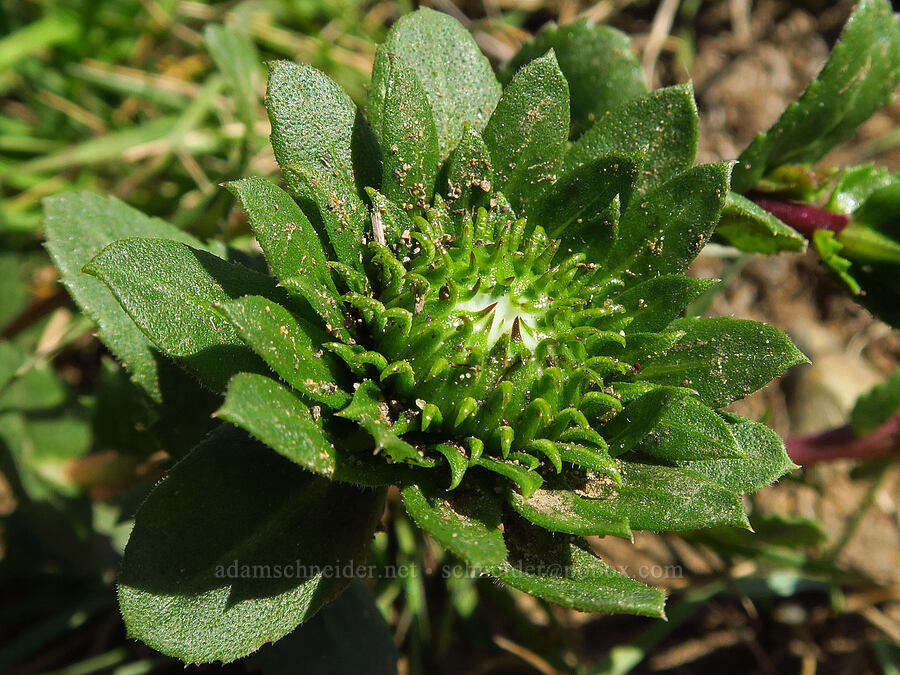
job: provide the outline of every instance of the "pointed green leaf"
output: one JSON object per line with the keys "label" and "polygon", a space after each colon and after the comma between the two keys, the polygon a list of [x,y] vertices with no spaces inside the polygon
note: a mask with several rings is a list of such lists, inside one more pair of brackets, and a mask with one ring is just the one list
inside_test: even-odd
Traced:
{"label": "pointed green leaf", "polygon": [[[627,461],[621,461],[622,483],[619,487],[604,477],[584,481],[575,491],[592,499],[598,512],[605,512],[608,518],[625,517],[633,530],[672,531],[718,526],[749,527],[741,500],[733,490],[727,489],[717,481],[700,474],[694,467],[712,464],[715,460],[692,463],[689,469]],[[724,461],[746,461],[742,460],[719,460]]]}
{"label": "pointed green leaf", "polygon": [[823,546],[829,540],[829,534],[822,521],[817,518],[781,514],[777,513],[761,513],[753,516],[754,534],[760,536],[766,544],[789,547],[794,549],[803,548],[814,548]]}
{"label": "pointed green leaf", "polygon": [[282,281],[300,274],[311,278],[338,297],[330,272],[325,251],[316,231],[302,211],[288,194],[268,181],[257,177],[253,177],[227,183],[226,188],[235,195],[246,213],[254,234],[261,247],[274,274]]}
{"label": "pointed green leaf", "polygon": [[516,483],[524,496],[529,498],[539,487],[544,482],[540,474],[515,461],[503,461],[485,456],[474,458],[469,462],[474,466],[478,466],[502,476]]}
{"label": "pointed green leaf", "polygon": [[546,25],[537,37],[524,45],[505,68],[503,79],[507,81],[524,65],[553,49],[571,91],[571,134],[576,137],[588,130],[609,110],[626,101],[645,95],[647,91],[643,72],[636,55],[632,52],[628,36],[612,27],[594,25],[588,20],[584,19],[559,27],[554,24]]}
{"label": "pointed green leaf", "polygon": [[626,613],[659,618],[664,618],[665,596],[662,592],[622,575],[569,537],[556,535],[519,520],[521,524],[509,518],[505,523],[510,554],[507,563],[490,573],[509,586],[554,603],[583,611],[614,613]]}
{"label": "pointed green leaf", "polygon": [[542,224],[549,237],[561,240],[561,251],[585,252],[587,262],[595,264],[603,263],[613,246],[617,235],[617,223],[620,206],[628,203],[635,178],[638,172],[638,159],[634,157],[608,156],[589,161],[562,176],[557,182],[544,192],[532,211],[531,219]]}
{"label": "pointed green leaf", "polygon": [[381,46],[376,55],[372,78],[367,114],[381,147],[383,159],[382,191],[389,199],[402,205],[406,210],[423,209],[431,203],[435,182],[439,157],[438,137],[433,115],[424,90],[415,73],[401,58]]}
{"label": "pointed green leaf", "polygon": [[[877,180],[866,181],[862,179],[852,194],[844,193],[845,202],[851,203],[857,198],[864,199],[850,222],[839,234],[823,229],[815,230],[812,238],[813,244],[827,270],[855,295],[855,300],[880,319],[894,326],[900,325],[900,277],[896,274],[900,253],[900,228],[897,224],[900,213],[900,190],[895,183],[878,187]],[[865,183],[875,191],[863,197],[862,191]]]}
{"label": "pointed green leaf", "polygon": [[358,194],[354,179],[354,165],[366,160],[358,155],[372,155],[371,150],[364,137],[369,128],[358,117],[353,103],[345,92],[327,76],[310,66],[280,61],[271,64],[267,96],[267,106],[272,129],[271,142],[289,190],[299,201],[301,207],[320,233],[327,233],[332,248],[338,260],[355,267],[359,266],[363,246],[362,241],[366,228],[367,214]]}
{"label": "pointed green leaf", "polygon": [[127,314],[103,282],[81,271],[105,246],[116,240],[134,237],[168,239],[185,243],[197,248],[204,248],[200,241],[161,220],[147,216],[116,199],[85,192],[52,196],[43,201],[45,216],[44,227],[47,240],[47,247],[67,289],[80,307],[99,327],[99,336],[128,370],[133,380],[143,388],[153,400],[162,399],[158,358],[152,344]]}
{"label": "pointed green leaf", "polygon": [[733,179],[733,190],[743,193],[751,189],[767,171],[788,163],[814,163],[824,156],[832,147],[850,138],[857,128],[876,111],[889,102],[900,79],[900,28],[890,3],[885,0],[863,0],[857,6],[823,69],[798,100],[789,105],[777,122],[765,133],[759,134],[739,158]]}
{"label": "pointed green leaf", "polygon": [[347,319],[343,311],[343,300],[335,295],[326,287],[317,283],[315,279],[304,275],[285,279],[281,284],[286,290],[296,296],[301,296],[321,319],[326,332],[343,340],[349,340],[349,333],[346,327]]}
{"label": "pointed green leaf", "polygon": [[635,198],[622,215],[619,227],[619,236],[610,258],[615,261],[616,270],[624,270],[639,278],[643,278],[683,272],[711,237],[728,193],[730,165],[726,163],[697,166],[658,187],[641,199]]}
{"label": "pointed green leaf", "polygon": [[446,158],[459,141],[465,122],[478,132],[484,128],[500,97],[501,89],[489,61],[482,53],[469,32],[454,18],[427,8],[422,8],[402,17],[392,26],[383,48],[397,55],[414,70],[426,93],[433,112],[439,140],[441,157]]}
{"label": "pointed green leaf", "polygon": [[310,164],[327,171],[330,176],[348,186],[353,186],[353,159],[351,145],[356,117],[356,108],[349,96],[330,78],[311,66],[284,61],[269,63],[270,70],[266,102],[272,129],[271,142],[277,160],[282,168],[293,165]]}
{"label": "pointed green leaf", "polygon": [[668,461],[678,461],[746,458],[730,429],[729,425],[714,411],[693,397],[684,397],[665,408],[654,427],[637,446],[637,450],[642,454]]}
{"label": "pointed green leaf", "polygon": [[502,506],[499,497],[487,488],[466,485],[451,493],[426,480],[403,486],[401,493],[405,508],[418,526],[433,536],[438,543],[472,565],[482,568],[490,568],[500,564],[505,560],[507,552],[501,527]]}
{"label": "pointed green leaf", "polygon": [[447,489],[452,490],[459,486],[468,467],[469,460],[465,452],[462,447],[455,444],[447,443],[441,443],[434,446],[434,450],[444,456],[450,469],[451,477],[450,483]]}
{"label": "pointed green leaf", "polygon": [[447,163],[447,201],[451,208],[455,210],[485,206],[493,186],[493,171],[489,152],[480,134],[466,124],[459,143],[450,156]]}
{"label": "pointed green leaf", "polygon": [[495,189],[504,193],[516,213],[527,214],[541,193],[554,183],[568,142],[569,108],[569,89],[552,52],[532,62],[518,72],[504,92],[483,133],[484,141],[490,152],[495,179]]}
{"label": "pointed green leaf", "polygon": [[626,403],[623,409],[609,422],[603,426],[603,436],[608,440],[610,453],[614,458],[630,451],[642,441],[658,424],[666,409],[675,404],[688,395],[684,390],[667,387],[662,387],[648,392]]}
{"label": "pointed green leaf", "polygon": [[272,301],[260,296],[246,296],[221,304],[221,309],[246,343],[287,383],[310,399],[335,409],[346,406],[352,397],[337,384],[343,371],[330,354],[321,354],[321,345],[327,340],[324,332],[296,317],[283,307]]}
{"label": "pointed green leaf", "polygon": [[361,269],[364,256],[366,235],[369,219],[368,212],[355,187],[334,177],[335,171],[310,162],[282,165],[282,170],[287,188],[296,199],[317,232],[326,234],[336,260],[357,269]]}
{"label": "pointed green leaf", "polygon": [[785,449],[783,441],[774,431],[764,425],[724,411],[721,416],[730,425],[731,431],[747,459],[726,459],[678,463],[681,467],[715,482],[735,494],[745,494],[754,492],[772,483],[778,478],[798,468],[790,459]]}
{"label": "pointed green leaf", "polygon": [[632,155],[645,152],[645,161],[636,186],[637,192],[644,192],[671,179],[692,166],[696,155],[698,134],[698,115],[691,85],[680,85],[652,92],[640,98],[625,102],[605,112],[591,129],[574,144],[564,160],[563,174],[593,159],[613,154]]}
{"label": "pointed green leaf", "polygon": [[607,449],[602,449],[594,446],[590,447],[573,443],[557,443],[562,460],[610,477],[617,481],[621,479],[616,461],[611,456]]}
{"label": "pointed green leaf", "polygon": [[616,358],[625,363],[633,364],[633,368],[639,370],[643,361],[650,355],[657,355],[666,352],[680,340],[683,335],[679,330],[653,333],[627,333],[627,344],[622,351],[616,353]]}
{"label": "pointed green leaf", "polygon": [[648,358],[635,378],[665,385],[690,388],[697,391],[702,401],[713,407],[720,407],[744,397],[760,388],[789,367],[809,361],[780,330],[758,322],[721,317],[701,319],[681,319],[672,323],[671,328],[686,332],[681,341],[665,354]]}
{"label": "pointed green leaf", "polygon": [[344,565],[363,562],[374,528],[381,516],[384,491],[364,490],[316,477],[231,428],[223,428],[212,435],[174,467],[140,507],[125,554],[119,580],[119,602],[129,636],[141,640],[153,648],[188,663],[231,661],[287,634],[342,591],[351,579],[334,572]]}
{"label": "pointed green leaf", "polygon": [[[900,263],[900,243],[893,237],[900,236],[900,232],[891,232],[897,229],[896,212],[892,209],[876,214],[867,208],[872,203],[869,199],[858,212],[860,220],[851,221],[839,234],[846,256],[863,265],[863,271],[868,263],[895,265]],[[861,221],[862,211],[875,222],[880,221],[875,227]],[[882,197],[886,191],[895,192],[894,197],[900,197],[900,191],[895,191],[892,187],[878,192],[873,197]],[[879,207],[889,205],[881,203]]]}
{"label": "pointed green leaf", "polygon": [[350,453],[332,441],[325,430],[316,422],[304,403],[292,392],[270,378],[250,373],[238,373],[229,384],[225,401],[216,416],[242,428],[286,458],[308,470],[334,480],[372,486],[388,485],[395,481],[392,472],[383,460]]}
{"label": "pointed green leaf", "polygon": [[575,535],[610,535],[630,539],[632,535],[627,516],[611,516],[607,510],[591,501],[577,496],[569,486],[563,482],[553,488],[548,486],[540,488],[528,499],[513,490],[508,491],[508,501],[518,514],[530,522],[546,530]]}
{"label": "pointed green leaf", "polygon": [[375,442],[376,453],[384,451],[393,462],[404,462],[424,466],[432,466],[433,460],[427,461],[417,449],[397,436],[391,429],[392,423],[388,416],[389,410],[379,387],[371,380],[364,380],[359,386],[353,396],[351,403],[336,415],[356,422],[372,436]]}
{"label": "pointed green leaf", "polygon": [[628,328],[628,332],[651,332],[664,330],[672,321],[680,316],[689,303],[715,284],[715,280],[690,277],[678,274],[654,277],[628,287],[614,298],[615,303],[622,306],[633,319]]}
{"label": "pointed green leaf", "polygon": [[803,251],[806,247],[806,239],[798,232],[755,203],[736,193],[728,193],[715,233],[723,238],[730,244],[743,251],[757,253],[773,254],[783,251]]}
{"label": "pointed green leaf", "polygon": [[281,297],[270,278],[175,241],[151,239],[126,239],[109,244],[83,270],[104,282],[134,322],[160,351],[184,363],[205,384],[216,391],[223,391],[233,373],[244,370],[263,373],[266,367],[241,339],[235,328],[215,309],[213,305],[247,294],[262,294],[272,298]]}

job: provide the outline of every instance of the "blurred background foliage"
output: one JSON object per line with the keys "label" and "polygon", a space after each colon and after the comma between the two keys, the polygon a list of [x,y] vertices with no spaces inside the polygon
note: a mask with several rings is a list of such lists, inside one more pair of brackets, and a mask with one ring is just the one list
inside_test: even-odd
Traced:
{"label": "blurred background foliage", "polygon": [[[377,45],[394,19],[413,8],[413,1],[307,0],[240,0],[210,4],[191,0],[0,0],[0,672],[118,673],[181,672],[182,666],[126,638],[115,606],[114,580],[134,509],[167,467],[209,430],[184,424],[186,410],[213,410],[217,404],[173,373],[169,387],[183,395],[162,409],[148,402],[99,343],[61,285],[41,246],[41,198],[77,188],[104,192],[199,235],[250,247],[246,222],[219,183],[244,175],[276,176],[263,105],[267,60],[290,58],[322,68],[361,103]],[[631,617],[600,617],[561,610],[471,576],[411,526],[394,498],[388,528],[377,534],[373,562],[382,571],[397,565],[413,573],[367,579],[379,611],[372,610],[358,586],[298,632],[228,671],[295,672],[298,659],[315,657],[315,672],[391,672],[399,661],[400,672],[556,673],[707,672],[900,673],[900,518],[896,464],[883,458],[807,468],[748,503],[756,533],[714,530],[678,538],[639,535],[635,543],[596,540],[597,550],[631,574],[672,590],[668,624]],[[756,131],[766,127],[815,74],[850,9],[849,2],[557,0],[435,0],[432,5],[463,20],[498,67],[542,24],[587,18],[626,29],[655,86],[693,79],[701,109],[701,160],[732,159]],[[768,320],[787,330],[820,366],[777,383],[746,404],[741,413],[768,421],[785,436],[842,425],[857,397],[892,373],[900,360],[900,339],[831,285],[808,255],[754,259],[712,246],[694,271],[725,280],[694,311]],[[896,105],[872,120],[834,162],[878,161],[898,170]],[[883,421],[896,413],[900,400],[879,396],[866,410]]]}

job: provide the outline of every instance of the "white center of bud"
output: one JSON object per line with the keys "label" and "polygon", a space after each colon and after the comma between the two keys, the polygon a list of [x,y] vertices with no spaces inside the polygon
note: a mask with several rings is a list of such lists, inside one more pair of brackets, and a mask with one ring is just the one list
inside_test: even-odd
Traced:
{"label": "white center of bud", "polygon": [[516,303],[507,295],[494,296],[489,293],[478,293],[470,299],[456,304],[456,310],[469,313],[480,314],[491,308],[481,320],[484,324],[483,328],[488,330],[487,343],[489,348],[493,347],[503,334],[512,332],[517,318],[518,320],[520,337],[524,346],[534,352],[540,338],[545,337],[538,332],[536,326],[544,311],[535,311],[528,306]]}

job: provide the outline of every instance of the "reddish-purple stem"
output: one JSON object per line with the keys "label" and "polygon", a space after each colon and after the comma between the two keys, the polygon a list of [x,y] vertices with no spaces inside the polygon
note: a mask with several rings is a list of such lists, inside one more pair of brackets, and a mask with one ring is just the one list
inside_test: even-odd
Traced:
{"label": "reddish-purple stem", "polygon": [[790,437],[785,442],[788,453],[793,461],[800,465],[809,465],[817,462],[844,459],[864,460],[887,456],[900,451],[900,412],[879,427],[864,436],[857,436],[849,426],[845,426],[814,434]]}
{"label": "reddish-purple stem", "polygon": [[846,227],[850,220],[849,216],[830,212],[820,208],[805,204],[775,199],[754,193],[747,196],[759,206],[769,212],[810,239],[816,230],[828,230],[839,233]]}

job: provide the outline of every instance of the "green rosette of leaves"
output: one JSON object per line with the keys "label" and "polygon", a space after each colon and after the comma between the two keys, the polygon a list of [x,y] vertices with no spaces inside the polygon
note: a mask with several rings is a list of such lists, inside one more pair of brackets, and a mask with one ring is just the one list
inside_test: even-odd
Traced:
{"label": "green rosette of leaves", "polygon": [[49,245],[75,298],[99,324],[101,337],[154,399],[165,398],[164,366],[174,362],[225,400],[216,414],[224,424],[169,471],[138,512],[120,576],[119,601],[130,635],[186,662],[231,661],[287,634],[347,587],[347,567],[363,563],[389,485],[397,485],[412,520],[468,566],[539,598],[582,610],[663,617],[665,594],[621,574],[591,552],[584,535],[631,537],[632,530],[676,531],[719,526],[749,527],[741,498],[794,469],[778,436],[762,424],[719,410],[806,359],[781,332],[767,325],[730,318],[680,318],[686,305],[713,282],[684,276],[684,270],[711,237],[729,192],[730,163],[694,166],[698,115],[689,85],[648,92],[623,34],[584,23],[548,29],[516,59],[500,82],[466,30],[451,17],[424,8],[399,20],[377,52],[367,106],[361,112],[329,77],[306,65],[271,63],[267,102],[274,148],[287,189],[255,177],[230,183],[268,263],[269,276],[224,246],[208,246],[114,201],[85,194],[55,198],[47,204]]}

